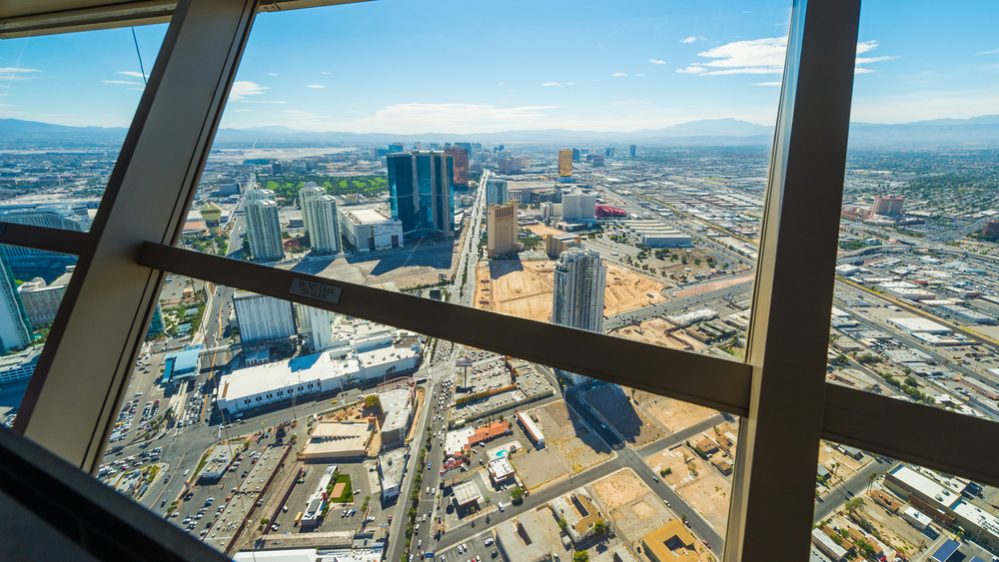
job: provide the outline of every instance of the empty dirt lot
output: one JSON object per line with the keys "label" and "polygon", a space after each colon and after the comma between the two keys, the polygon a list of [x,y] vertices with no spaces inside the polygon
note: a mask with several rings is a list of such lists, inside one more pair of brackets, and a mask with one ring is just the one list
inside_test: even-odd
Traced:
{"label": "empty dirt lot", "polygon": [[717,411],[709,408],[670,398],[665,397],[642,391],[636,390],[633,395],[640,408],[661,424],[667,432],[674,433],[717,415]]}
{"label": "empty dirt lot", "polygon": [[[540,321],[550,321],[555,262],[547,260],[526,261],[516,260],[492,260],[487,263],[480,263],[476,270],[475,307],[482,309]],[[665,302],[666,298],[662,293],[664,286],[652,278],[613,264],[607,264],[604,316],[612,316],[654,304]]]}
{"label": "empty dirt lot", "polygon": [[595,494],[597,500],[610,516],[612,528],[625,539],[625,543],[634,543],[647,533],[660,527],[667,521],[674,517],[655,493],[643,483],[631,469],[622,469],[588,486]]}
{"label": "empty dirt lot", "polygon": [[663,476],[663,480],[669,485],[721,535],[724,537],[730,500],[730,481],[709,464],[704,461],[685,445],[678,445],[673,448],[650,455],[646,460],[649,466],[658,473],[664,469],[670,469],[672,473]]}
{"label": "empty dirt lot", "polygon": [[641,409],[636,407],[631,398],[632,390],[618,385],[600,385],[582,394],[583,399],[608,422],[627,443],[631,447],[641,447],[666,436],[666,431]]}
{"label": "empty dirt lot", "polygon": [[611,449],[577,417],[570,415],[564,401],[559,401],[531,410],[526,413],[536,415],[547,445],[545,449],[528,452],[519,452],[511,457],[511,461],[525,484],[530,490],[534,490],[553,480],[569,474],[575,474],[600,463],[611,459],[614,455]]}
{"label": "empty dirt lot", "polygon": [[675,330],[671,323],[661,318],[652,318],[635,325],[631,325],[611,331],[612,335],[632,340],[644,342],[669,348],[690,351],[701,351],[706,347],[703,343],[685,334],[683,330]]}

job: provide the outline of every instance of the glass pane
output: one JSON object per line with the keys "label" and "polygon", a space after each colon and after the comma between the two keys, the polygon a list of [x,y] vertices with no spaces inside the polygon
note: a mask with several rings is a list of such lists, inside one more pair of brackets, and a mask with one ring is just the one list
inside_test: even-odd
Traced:
{"label": "glass pane", "polygon": [[812,560],[822,561],[859,558],[870,560],[944,560],[987,561],[999,556],[999,511],[996,507],[999,489],[908,463],[900,462],[862,450],[824,441],[820,448],[817,481],[815,523],[812,533]]}
{"label": "glass pane", "polygon": [[[992,117],[978,117],[993,105],[996,89],[992,71],[996,60],[991,28],[982,23],[987,14],[999,15],[997,5],[966,1],[949,3],[943,9],[921,2],[902,9],[878,2],[863,5],[840,236],[828,379],[832,382],[976,416],[999,419],[999,332],[995,326],[999,310],[999,286],[995,281],[996,230],[999,205],[999,180],[993,172],[999,140]],[[931,49],[922,31],[931,27],[940,31]],[[947,24],[965,22],[960,28]]]}
{"label": "glass pane", "polygon": [[0,217],[0,221],[87,232],[95,215],[145,85],[146,75],[153,65],[167,28],[166,24],[157,25],[0,40]]}
{"label": "glass pane", "polygon": [[144,345],[97,477],[237,560],[252,559],[252,550],[304,547],[330,536],[352,537],[340,547],[393,560],[432,553],[455,557],[517,560],[526,539],[542,550],[568,558],[581,551],[596,558],[602,551],[637,556],[644,547],[710,559],[722,550],[738,421],[704,408],[604,383],[571,386],[563,394],[557,374],[547,367],[288,302],[170,274],[160,296],[161,331]]}
{"label": "glass pane", "polygon": [[8,427],[12,426],[31,377],[46,342],[49,331],[75,267],[77,257],[10,245],[0,245],[0,423]]}
{"label": "glass pane", "polygon": [[[776,114],[790,8],[788,1],[759,1],[750,12],[740,3],[683,5],[645,2],[616,7],[606,4],[508,2],[478,7],[477,18],[494,23],[494,32],[480,34],[464,23],[465,5],[447,0],[416,4],[393,0],[262,15],[257,19],[181,243],[188,247],[362,284],[404,291],[486,310],[684,349],[742,358],[748,320],[762,202]],[[446,51],[453,63],[484,72],[455,72],[454,66],[426,64],[429,56]]]}

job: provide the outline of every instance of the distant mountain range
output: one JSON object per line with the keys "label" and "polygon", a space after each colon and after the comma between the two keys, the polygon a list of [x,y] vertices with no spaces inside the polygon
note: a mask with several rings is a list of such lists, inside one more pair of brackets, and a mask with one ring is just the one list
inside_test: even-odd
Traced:
{"label": "distant mountain range", "polygon": [[[216,147],[267,146],[313,146],[362,143],[381,144],[392,142],[471,142],[519,144],[523,143],[599,145],[606,144],[635,144],[670,146],[739,146],[769,144],[774,131],[769,127],[735,119],[715,119],[691,121],[659,129],[648,129],[628,132],[578,131],[557,129],[521,130],[476,134],[456,134],[440,133],[408,134],[304,131],[285,127],[263,127],[240,129],[220,129],[216,137]],[[850,144],[855,147],[908,148],[931,147],[999,147],[999,114],[965,119],[943,119],[897,124],[851,123]],[[76,127],[13,119],[0,119],[0,148],[45,147],[65,146],[70,147],[98,144],[120,144],[126,133],[125,128]]]}

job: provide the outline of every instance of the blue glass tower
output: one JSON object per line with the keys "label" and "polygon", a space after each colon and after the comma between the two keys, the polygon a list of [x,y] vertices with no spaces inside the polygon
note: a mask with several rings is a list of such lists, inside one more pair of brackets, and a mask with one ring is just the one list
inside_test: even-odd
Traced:
{"label": "blue glass tower", "polygon": [[452,157],[440,152],[415,151],[406,153],[390,154],[386,157],[392,217],[402,222],[404,234],[438,232],[452,238],[454,229],[454,209],[453,192],[454,162]]}

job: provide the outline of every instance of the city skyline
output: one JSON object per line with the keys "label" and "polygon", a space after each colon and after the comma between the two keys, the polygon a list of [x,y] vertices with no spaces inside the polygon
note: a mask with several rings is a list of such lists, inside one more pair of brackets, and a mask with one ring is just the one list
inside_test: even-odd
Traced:
{"label": "city skyline", "polygon": [[[529,19],[516,3],[476,8],[481,20],[491,22],[486,30],[469,23],[467,9],[452,1],[418,6],[388,1],[258,16],[223,119],[223,128],[282,126],[304,130],[400,133],[485,133],[521,129],[627,131],[663,127],[701,119],[734,118],[770,127],[775,119],[790,3],[773,1],[704,10],[642,2],[631,11],[615,10],[613,6],[532,6]],[[965,8],[986,14],[997,7],[973,1],[943,13],[927,1],[908,5],[904,14],[883,5],[866,5],[862,14],[853,119],[862,122],[898,123],[938,118],[964,118],[992,113],[999,104],[999,50],[985,28],[990,17],[964,18]],[[144,84],[128,28],[98,32],[14,40],[0,45],[0,116],[73,125],[127,126]],[[136,28],[143,69],[150,71],[166,25]],[[962,29],[940,42],[923,42],[921,30]],[[428,65],[419,62],[440,53],[450,53],[452,64]],[[384,40],[376,45],[366,39],[377,31]]]}

